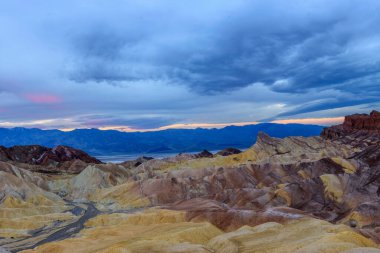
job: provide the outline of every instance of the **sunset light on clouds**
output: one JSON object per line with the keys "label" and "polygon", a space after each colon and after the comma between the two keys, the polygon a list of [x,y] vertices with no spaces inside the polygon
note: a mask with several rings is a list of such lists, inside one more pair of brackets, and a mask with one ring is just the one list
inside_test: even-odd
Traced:
{"label": "sunset light on clouds", "polygon": [[331,118],[314,118],[294,119],[290,119],[276,120],[272,121],[272,123],[287,124],[293,123],[302,124],[306,124],[325,125],[333,125],[340,124],[344,121],[344,117],[335,117]]}
{"label": "sunset light on clouds", "polygon": [[49,94],[40,94],[36,93],[38,94],[26,94],[25,97],[28,100],[34,103],[39,104],[51,104],[63,102],[61,101],[63,100],[59,97],[55,95]]}

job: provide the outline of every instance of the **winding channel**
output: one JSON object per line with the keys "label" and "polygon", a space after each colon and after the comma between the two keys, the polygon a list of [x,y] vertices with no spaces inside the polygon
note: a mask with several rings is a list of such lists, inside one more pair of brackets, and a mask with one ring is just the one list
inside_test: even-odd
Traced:
{"label": "winding channel", "polygon": [[[64,226],[56,231],[52,233],[50,232],[55,229],[41,229],[33,233],[31,237],[25,238],[7,243],[0,246],[12,253],[19,252],[23,250],[32,249],[38,246],[51,242],[63,240],[72,237],[76,234],[80,232],[85,226],[84,224],[90,219],[95,217],[100,214],[121,213],[134,213],[142,210],[145,208],[137,208],[126,210],[120,210],[109,212],[102,212],[97,209],[93,203],[81,203],[81,205],[85,205],[88,207],[85,209],[71,202],[69,204],[73,206],[73,209],[70,210],[73,214],[78,215],[84,211],[81,217],[76,221]],[[42,237],[46,234],[48,236],[36,242],[31,242],[32,238]]]}

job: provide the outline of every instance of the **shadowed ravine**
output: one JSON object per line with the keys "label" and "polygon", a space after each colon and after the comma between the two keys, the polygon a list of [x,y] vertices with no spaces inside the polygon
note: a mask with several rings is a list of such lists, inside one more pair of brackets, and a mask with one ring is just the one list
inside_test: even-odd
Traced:
{"label": "shadowed ravine", "polygon": [[32,247],[23,248],[23,250],[26,249],[30,249],[49,242],[61,240],[71,237],[76,234],[80,232],[84,227],[84,225],[86,221],[96,216],[100,213],[98,209],[91,203],[87,203],[87,208],[84,214],[83,214],[79,220],[66,226],[50,235],[46,238],[31,246]]}

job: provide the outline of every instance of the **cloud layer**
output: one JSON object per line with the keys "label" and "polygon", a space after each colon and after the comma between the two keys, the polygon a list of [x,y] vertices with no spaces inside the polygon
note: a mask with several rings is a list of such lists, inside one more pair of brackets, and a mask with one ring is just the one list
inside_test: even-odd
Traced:
{"label": "cloud layer", "polygon": [[178,124],[267,121],[292,119],[338,117],[348,113],[380,109],[380,33],[378,27],[380,20],[380,2],[375,0],[355,1],[274,1],[222,1],[218,0],[202,1],[147,0],[135,1],[124,0],[108,1],[45,1],[37,0],[27,1],[15,0],[0,4],[0,25],[0,126],[32,126],[50,128],[102,127],[119,126],[131,129],[149,129]]}

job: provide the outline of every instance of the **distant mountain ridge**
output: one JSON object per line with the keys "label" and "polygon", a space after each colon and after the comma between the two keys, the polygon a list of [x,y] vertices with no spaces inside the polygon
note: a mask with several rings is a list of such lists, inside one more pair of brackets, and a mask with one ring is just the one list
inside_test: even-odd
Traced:
{"label": "distant mountain ridge", "polygon": [[0,128],[0,145],[7,147],[18,145],[40,145],[48,147],[54,147],[60,145],[68,146],[82,150],[92,155],[113,154],[142,153],[175,152],[184,152],[197,151],[205,149],[212,150],[220,150],[230,147],[243,148],[247,148],[255,143],[258,132],[262,131],[274,137],[301,136],[305,137],[319,135],[324,127],[316,125],[288,124],[262,123],[262,124],[239,126],[229,126],[219,129],[173,129],[150,132],[122,132],[114,130],[84,129],[79,129],[67,132],[56,130],[44,130],[33,128]]}

